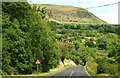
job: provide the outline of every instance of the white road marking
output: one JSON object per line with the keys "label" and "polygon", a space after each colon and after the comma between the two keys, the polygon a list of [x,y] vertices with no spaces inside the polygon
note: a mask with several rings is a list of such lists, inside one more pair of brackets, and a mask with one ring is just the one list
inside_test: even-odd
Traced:
{"label": "white road marking", "polygon": [[92,78],[88,73],[86,70],[86,67],[84,66],[85,71],[88,75],[89,76]]}
{"label": "white road marking", "polygon": [[71,77],[77,67],[75,67],[70,75],[70,77],[69,78]]}

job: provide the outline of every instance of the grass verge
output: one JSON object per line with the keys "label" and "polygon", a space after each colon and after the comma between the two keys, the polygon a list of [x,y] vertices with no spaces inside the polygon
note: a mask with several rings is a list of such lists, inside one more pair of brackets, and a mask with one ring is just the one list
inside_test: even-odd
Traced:
{"label": "grass verge", "polygon": [[50,69],[50,71],[49,72],[41,73],[36,73],[23,75],[5,75],[1,78],[44,78],[46,76],[50,76],[65,69],[66,68],[67,68],[74,65],[73,62],[74,61],[68,60],[65,59],[65,67],[60,61],[60,65],[56,68]]}

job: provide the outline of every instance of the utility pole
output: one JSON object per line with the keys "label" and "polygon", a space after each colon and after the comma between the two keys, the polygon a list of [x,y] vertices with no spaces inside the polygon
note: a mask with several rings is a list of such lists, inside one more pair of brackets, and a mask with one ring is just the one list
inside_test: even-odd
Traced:
{"label": "utility pole", "polygon": [[120,0],[118,3],[118,24],[120,24]]}

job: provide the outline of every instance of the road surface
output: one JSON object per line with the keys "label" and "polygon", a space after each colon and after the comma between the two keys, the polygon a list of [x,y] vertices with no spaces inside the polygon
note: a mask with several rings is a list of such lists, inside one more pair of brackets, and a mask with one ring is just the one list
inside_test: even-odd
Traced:
{"label": "road surface", "polygon": [[83,66],[74,66],[67,68],[62,71],[55,74],[51,76],[45,78],[91,78],[87,73],[85,70],[85,67]]}

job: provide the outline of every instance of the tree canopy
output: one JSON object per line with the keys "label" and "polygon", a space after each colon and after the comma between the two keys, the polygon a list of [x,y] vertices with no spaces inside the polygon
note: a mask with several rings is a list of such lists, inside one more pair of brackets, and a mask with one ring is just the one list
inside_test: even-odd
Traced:
{"label": "tree canopy", "polygon": [[45,72],[54,67],[56,67],[59,62],[59,57],[58,48],[56,45],[56,43],[53,32],[51,31],[47,21],[45,17],[43,9],[37,8],[36,9],[35,5],[31,7],[27,2],[11,2],[13,3],[7,2],[3,2],[2,5],[3,10],[2,11],[2,31],[3,47],[2,51],[3,61],[2,59],[3,65],[3,73],[6,74],[25,74],[32,73],[36,71],[36,66],[34,62],[38,59],[40,60],[41,64],[39,67],[40,68],[39,72]]}

